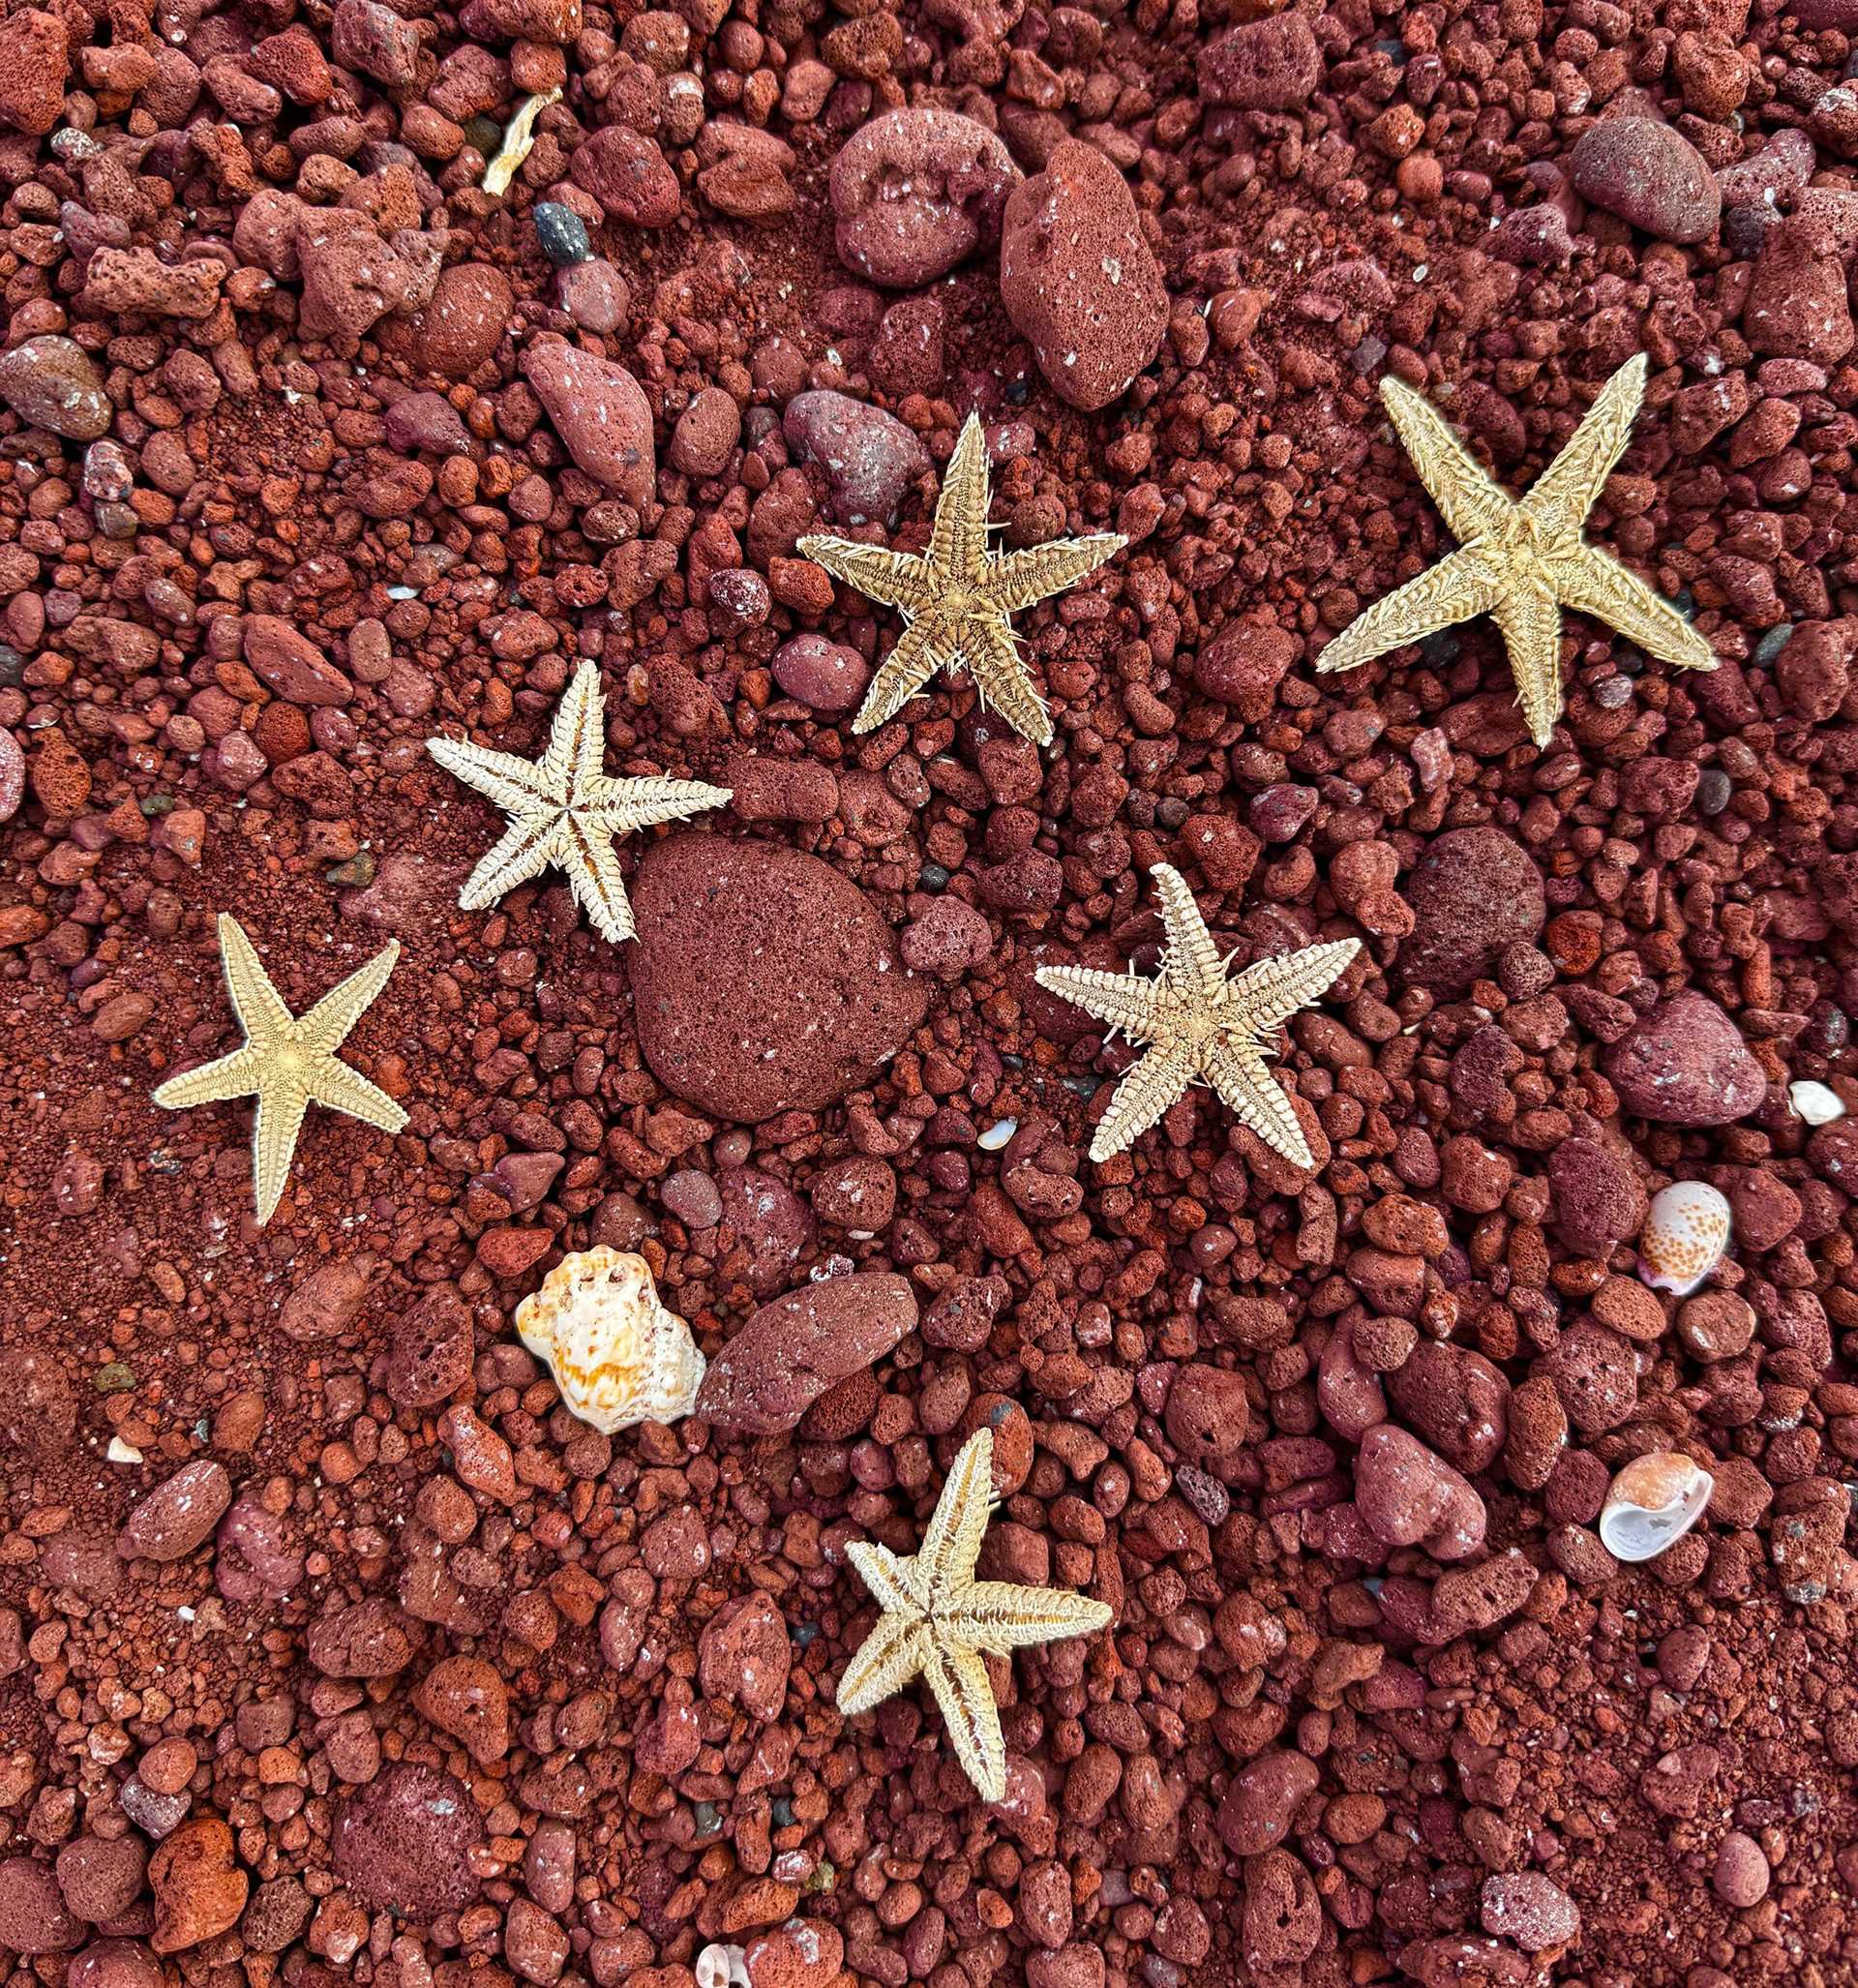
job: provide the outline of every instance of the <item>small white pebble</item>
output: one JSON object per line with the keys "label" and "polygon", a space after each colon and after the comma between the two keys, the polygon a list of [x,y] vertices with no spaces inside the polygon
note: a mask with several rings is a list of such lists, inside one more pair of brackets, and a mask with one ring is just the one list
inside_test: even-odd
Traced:
{"label": "small white pebble", "polygon": [[107,1461],[117,1463],[139,1464],[144,1461],[142,1452],[124,1441],[119,1435],[112,1435],[106,1450]]}
{"label": "small white pebble", "polygon": [[996,1122],[979,1134],[977,1144],[982,1150],[990,1152],[1000,1151],[1011,1140],[1018,1129],[1017,1119],[1005,1118]]}
{"label": "small white pebble", "polygon": [[1827,1086],[1814,1080],[1801,1080],[1790,1084],[1789,1097],[1793,1112],[1810,1126],[1817,1127],[1833,1123],[1846,1115],[1846,1108],[1840,1097]]}

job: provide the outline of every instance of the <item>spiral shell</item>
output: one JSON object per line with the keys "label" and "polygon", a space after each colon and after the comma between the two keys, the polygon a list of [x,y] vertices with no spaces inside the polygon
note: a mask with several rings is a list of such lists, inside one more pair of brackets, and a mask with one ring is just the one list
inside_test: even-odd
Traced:
{"label": "spiral shell", "polygon": [[1641,1456],[1623,1467],[1613,1479],[1599,1519],[1599,1534],[1607,1551],[1623,1562],[1639,1562],[1656,1557],[1691,1529],[1705,1509],[1714,1490],[1714,1477],[1682,1453],[1657,1452]]}
{"label": "spiral shell", "polygon": [[1683,1181],[1664,1188],[1653,1200],[1639,1241],[1639,1275],[1650,1287],[1685,1296],[1695,1290],[1723,1259],[1730,1237],[1732,1212],[1726,1199],[1716,1188],[1700,1181]]}
{"label": "spiral shell", "polygon": [[640,1255],[599,1247],[567,1256],[517,1309],[514,1322],[524,1345],[548,1364],[567,1406],[577,1417],[608,1434],[643,1422],[672,1423],[691,1413],[706,1364],[684,1320],[661,1305],[649,1264]]}

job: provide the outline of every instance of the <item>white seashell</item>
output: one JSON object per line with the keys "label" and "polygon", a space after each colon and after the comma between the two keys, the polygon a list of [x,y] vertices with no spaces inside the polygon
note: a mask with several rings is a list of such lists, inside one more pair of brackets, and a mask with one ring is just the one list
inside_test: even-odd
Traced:
{"label": "white seashell", "polygon": [[1019,1124],[1015,1118],[1005,1118],[992,1124],[978,1135],[976,1142],[981,1150],[992,1152],[1002,1150],[1015,1136]]}
{"label": "white seashell", "polygon": [[1815,1128],[1835,1122],[1846,1115],[1846,1106],[1841,1098],[1827,1086],[1814,1080],[1799,1080],[1789,1086],[1789,1097],[1792,1110],[1805,1123]]}
{"label": "white seashell", "polygon": [[1654,1197],[1639,1241],[1639,1275],[1650,1287],[1685,1296],[1696,1289],[1720,1263],[1727,1248],[1731,1229],[1731,1209],[1725,1197],[1714,1187],[1699,1181],[1682,1181],[1667,1187]]}
{"label": "white seashell", "polygon": [[1714,1491],[1714,1477],[1681,1453],[1657,1452],[1642,1456],[1624,1466],[1613,1479],[1597,1525],[1603,1544],[1618,1560],[1636,1563],[1654,1558],[1689,1531],[1703,1512]]}
{"label": "white seashell", "polygon": [[696,1988],[749,1988],[750,1977],[747,1972],[744,1948],[734,1943],[712,1943],[704,1947],[698,1956],[694,1968]]}
{"label": "white seashell", "polygon": [[650,1266],[640,1255],[599,1248],[569,1255],[516,1310],[514,1323],[524,1345],[549,1365],[567,1407],[582,1420],[608,1434],[645,1421],[672,1423],[691,1413],[706,1366],[684,1320],[665,1308],[658,1298]]}

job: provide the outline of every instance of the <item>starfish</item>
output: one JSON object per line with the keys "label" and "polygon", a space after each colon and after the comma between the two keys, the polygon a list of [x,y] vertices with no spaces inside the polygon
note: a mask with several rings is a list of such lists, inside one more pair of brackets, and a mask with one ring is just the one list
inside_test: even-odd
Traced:
{"label": "starfish", "polygon": [[217,926],[227,991],[247,1040],[238,1050],[165,1082],[153,1094],[154,1102],[173,1110],[255,1095],[254,1169],[256,1221],[267,1224],[281,1198],[306,1110],[312,1101],[397,1135],[406,1124],[407,1114],[393,1099],[335,1055],[385,984],[401,952],[397,940],[336,986],[302,1016],[294,1018],[262,967],[247,934],[230,915],[221,914]]}
{"label": "starfish", "polygon": [[1342,973],[1361,948],[1358,940],[1325,943],[1261,961],[1229,979],[1231,953],[1221,959],[1185,882],[1171,865],[1157,863],[1151,872],[1157,886],[1167,942],[1157,979],[1075,967],[1039,967],[1036,981],[1138,1042],[1154,1045],[1124,1075],[1093,1140],[1090,1158],[1099,1163],[1127,1148],[1197,1082],[1207,1083],[1244,1123],[1276,1152],[1301,1167],[1312,1166],[1312,1157],[1294,1110],[1265,1067],[1264,1046],[1290,1015],[1314,1002]]}
{"label": "starfish", "polygon": [[902,1558],[876,1542],[851,1542],[845,1551],[884,1613],[841,1676],[836,1704],[847,1717],[867,1711],[922,1676],[928,1681],[964,1770],[984,1800],[997,1803],[1005,1795],[1005,1752],[997,1704],[982,1654],[1005,1655],[1015,1648],[1081,1636],[1106,1627],[1114,1612],[1106,1604],[1072,1592],[974,1579],[992,1503],[992,1432],[984,1427],[967,1440],[955,1460],[916,1555]]}
{"label": "starfish", "polygon": [[1583,524],[1625,450],[1643,397],[1648,363],[1642,353],[1627,362],[1609,379],[1563,450],[1521,501],[1512,500],[1483,470],[1423,397],[1391,376],[1382,379],[1381,396],[1418,472],[1460,545],[1447,557],[1363,613],[1325,648],[1316,665],[1320,675],[1344,670],[1482,614],[1492,614],[1504,640],[1529,731],[1538,747],[1547,747],[1563,708],[1560,668],[1560,608],[1569,607],[1601,620],[1650,653],[1677,667],[1708,671],[1718,666],[1711,645],[1680,613],[1612,557],[1583,540]]}
{"label": "starfish", "polygon": [[633,936],[636,927],[611,838],[722,805],[733,798],[729,789],[661,776],[612,779],[602,772],[605,745],[604,704],[597,663],[583,662],[554,714],[547,749],[537,762],[441,737],[428,740],[428,749],[443,768],[490,798],[510,817],[510,828],[466,879],[458,902],[464,911],[482,910],[553,864],[564,872],[574,894],[600,934],[615,945]]}
{"label": "starfish", "polygon": [[901,611],[907,625],[869,688],[851,729],[862,734],[887,721],[942,669],[969,669],[983,704],[996,708],[1021,735],[1043,746],[1054,735],[1045,703],[1034,690],[1009,624],[1008,616],[1070,587],[1123,549],[1127,540],[1118,533],[1098,533],[1002,554],[986,551],[989,489],[984,432],[979,417],[971,413],[962,430],[938,499],[929,547],[919,556],[823,534],[800,538],[798,551],[872,599]]}

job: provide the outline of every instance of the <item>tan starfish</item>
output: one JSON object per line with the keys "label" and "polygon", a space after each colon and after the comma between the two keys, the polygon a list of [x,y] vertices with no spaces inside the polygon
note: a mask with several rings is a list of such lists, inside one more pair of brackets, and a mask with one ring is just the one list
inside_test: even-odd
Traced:
{"label": "tan starfish", "polygon": [[1345,670],[1483,613],[1493,615],[1504,640],[1532,738],[1545,748],[1563,709],[1560,663],[1560,608],[1569,607],[1602,620],[1649,653],[1681,668],[1714,670],[1718,664],[1709,641],[1675,609],[1614,558],[1582,539],[1583,524],[1627,446],[1644,393],[1648,361],[1638,354],[1611,377],[1563,450],[1522,500],[1513,500],[1484,473],[1428,402],[1392,376],[1381,382],[1382,399],[1423,484],[1460,544],[1457,551],[1364,612],[1325,648],[1315,667],[1323,674]]}
{"label": "tan starfish", "polygon": [[1291,1014],[1314,1002],[1342,973],[1361,948],[1358,940],[1331,942],[1265,959],[1229,979],[1230,954],[1222,961],[1185,882],[1171,865],[1154,865],[1167,942],[1157,979],[1075,967],[1039,967],[1036,981],[1150,1050],[1124,1076],[1094,1137],[1090,1158],[1098,1163],[1123,1151],[1160,1118],[1195,1083],[1208,1083],[1234,1113],[1274,1150],[1302,1167],[1313,1164],[1305,1137],[1288,1099],[1267,1070],[1263,1048]]}
{"label": "tan starfish", "polygon": [[1051,720],[1021,657],[1007,617],[1071,586],[1122,550],[1127,540],[1118,533],[1098,533],[1002,554],[987,552],[989,488],[984,432],[978,416],[971,414],[962,430],[938,499],[929,548],[920,556],[826,535],[811,535],[798,540],[798,551],[872,599],[900,610],[908,625],[878,672],[851,729],[863,734],[885,722],[941,669],[970,671],[983,704],[998,709],[1021,735],[1043,746],[1053,738]]}
{"label": "tan starfish", "polygon": [[397,940],[336,986],[301,1017],[293,1017],[265,972],[246,933],[232,916],[221,914],[217,926],[226,987],[246,1039],[240,1049],[165,1082],[152,1095],[156,1103],[174,1110],[250,1096],[256,1097],[253,1137],[255,1214],[258,1224],[267,1223],[281,1199],[306,1109],[313,1101],[397,1135],[408,1116],[391,1097],[337,1058],[336,1052],[385,985],[399,956]]}
{"label": "tan starfish", "polygon": [[466,911],[484,909],[551,865],[560,869],[596,929],[614,945],[634,935],[635,923],[612,843],[614,837],[722,805],[732,798],[730,789],[662,776],[614,778],[604,775],[604,701],[597,663],[583,662],[554,714],[548,748],[537,762],[446,738],[428,739],[428,749],[442,767],[496,803],[510,818],[510,828],[466,879],[458,902]]}
{"label": "tan starfish", "polygon": [[847,1717],[869,1710],[921,1676],[927,1680],[965,1772],[985,1801],[999,1802],[1005,1794],[1005,1752],[997,1704],[982,1654],[1007,1655],[1012,1649],[1090,1634],[1108,1625],[1113,1613],[1107,1604],[1071,1592],[974,1578],[992,1502],[992,1432],[984,1427],[967,1440],[955,1461],[916,1554],[903,1558],[876,1542],[853,1542],[845,1550],[884,1613],[841,1676],[836,1703]]}

